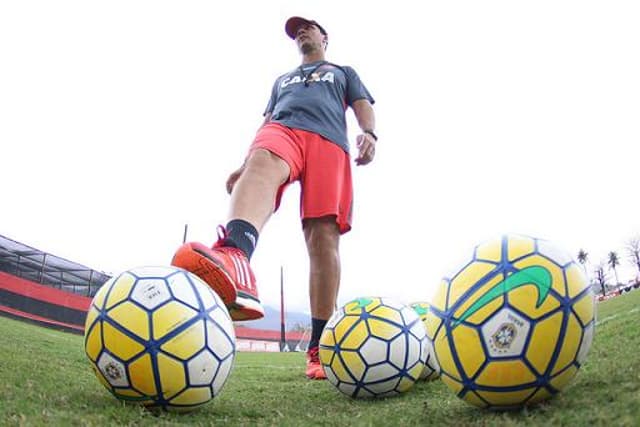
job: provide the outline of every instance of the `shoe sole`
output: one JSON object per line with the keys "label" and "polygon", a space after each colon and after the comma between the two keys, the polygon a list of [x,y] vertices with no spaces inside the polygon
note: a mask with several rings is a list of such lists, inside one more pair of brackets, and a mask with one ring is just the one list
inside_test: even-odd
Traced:
{"label": "shoe sole", "polygon": [[238,291],[235,303],[230,305],[227,307],[233,320],[256,320],[264,317],[264,310],[259,301],[254,297],[241,291]]}

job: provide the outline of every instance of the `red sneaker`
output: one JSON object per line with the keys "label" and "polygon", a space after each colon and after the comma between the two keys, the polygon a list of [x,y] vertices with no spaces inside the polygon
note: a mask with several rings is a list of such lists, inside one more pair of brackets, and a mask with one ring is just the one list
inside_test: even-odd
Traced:
{"label": "red sneaker", "polygon": [[223,242],[226,235],[224,228],[219,227],[219,239],[213,247],[209,248],[202,244],[195,242],[185,243],[176,251],[171,264],[184,269],[196,275],[206,282],[221,298],[226,305],[233,321],[258,319],[264,317],[264,311],[259,299],[255,279],[247,258],[241,250],[233,247],[223,246]]}
{"label": "red sneaker", "polygon": [[307,356],[306,369],[306,375],[308,379],[322,380],[327,379],[325,372],[319,359],[319,347],[313,347],[308,350],[306,356]]}

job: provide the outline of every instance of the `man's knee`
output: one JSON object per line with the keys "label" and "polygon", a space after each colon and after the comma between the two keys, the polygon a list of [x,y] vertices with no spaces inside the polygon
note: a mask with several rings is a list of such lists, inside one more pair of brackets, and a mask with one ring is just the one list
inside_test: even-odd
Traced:
{"label": "man's knee", "polygon": [[320,218],[306,219],[304,222],[304,229],[305,237],[310,256],[317,256],[338,255],[339,237],[340,236],[339,229],[334,216],[329,216]]}
{"label": "man's knee", "polygon": [[267,180],[273,180],[282,183],[288,179],[289,173],[289,165],[281,158],[267,150],[263,149],[257,149],[252,151],[247,160],[245,167],[245,172],[247,173],[256,175],[262,179]]}

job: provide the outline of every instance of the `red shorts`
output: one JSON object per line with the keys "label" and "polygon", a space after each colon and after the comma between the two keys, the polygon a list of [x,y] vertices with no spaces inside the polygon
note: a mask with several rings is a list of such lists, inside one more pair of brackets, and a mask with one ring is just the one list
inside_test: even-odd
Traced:
{"label": "red shorts", "polygon": [[289,184],[299,180],[301,185],[300,215],[302,220],[327,216],[335,216],[341,235],[351,230],[351,222],[353,195],[350,160],[349,155],[340,147],[315,133],[303,130],[289,128],[278,123],[267,123],[257,133],[250,150],[266,149],[284,160],[290,167],[290,178],[278,190],[275,203],[275,211],[279,207],[283,192]]}

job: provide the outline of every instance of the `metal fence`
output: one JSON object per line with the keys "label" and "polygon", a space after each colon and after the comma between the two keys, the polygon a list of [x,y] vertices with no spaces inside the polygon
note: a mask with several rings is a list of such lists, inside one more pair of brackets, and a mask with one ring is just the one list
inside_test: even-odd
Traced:
{"label": "metal fence", "polygon": [[0,271],[37,283],[57,288],[69,292],[91,297],[97,292],[98,288],[111,277],[107,274],[41,251],[0,235]]}

